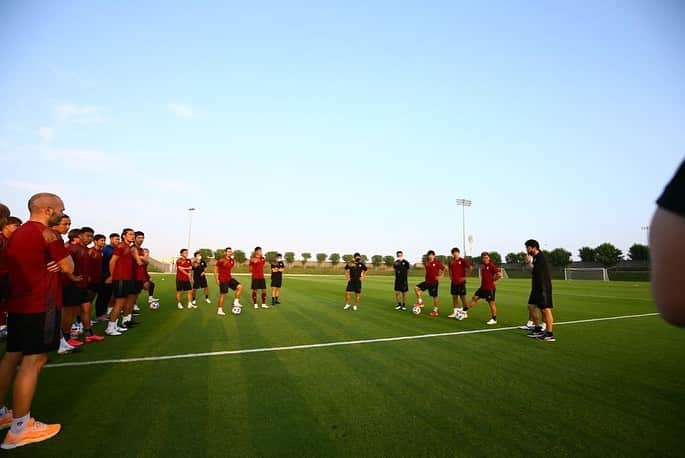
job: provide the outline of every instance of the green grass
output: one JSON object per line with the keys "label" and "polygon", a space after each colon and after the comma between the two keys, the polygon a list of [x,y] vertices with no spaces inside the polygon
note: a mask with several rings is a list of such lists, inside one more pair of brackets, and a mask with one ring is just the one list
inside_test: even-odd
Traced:
{"label": "green grass", "polygon": [[[558,326],[556,344],[526,339],[524,331],[513,330],[369,344],[120,364],[45,368],[32,411],[40,420],[62,422],[64,430],[53,440],[13,451],[14,457],[100,456],[682,456],[681,436],[685,428],[685,333],[654,316]],[[249,306],[240,317],[215,315],[216,288],[212,288],[213,305],[202,304],[198,310],[175,310],[172,277],[156,277],[163,308],[155,313],[145,309],[140,326],[125,335],[87,346],[82,354],[50,358],[52,364],[85,361],[271,347],[483,329],[488,318],[487,305],[481,302],[463,323],[444,318],[451,311],[447,281],[441,287],[441,318],[414,315],[393,310],[392,278],[372,277],[366,279],[360,312],[342,311],[343,277],[285,277],[281,307],[255,311]],[[558,322],[654,312],[647,283],[577,282],[555,282],[555,317]],[[525,322],[529,280],[502,280],[498,289],[499,327],[515,326]],[[250,305],[248,290],[241,302]]]}

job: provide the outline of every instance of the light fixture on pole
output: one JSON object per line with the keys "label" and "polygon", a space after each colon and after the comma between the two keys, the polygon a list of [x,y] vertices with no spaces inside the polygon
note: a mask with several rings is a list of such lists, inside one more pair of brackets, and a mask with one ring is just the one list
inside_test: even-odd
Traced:
{"label": "light fixture on pole", "polygon": [[462,227],[463,243],[462,248],[464,251],[464,257],[466,257],[466,246],[465,223],[465,207],[469,207],[472,205],[472,201],[463,198],[461,199],[456,199],[456,203],[458,206],[462,206]]}
{"label": "light fixture on pole", "polygon": [[646,236],[647,244],[649,244],[649,231],[650,227],[647,225],[643,225],[642,227],[641,225],[641,230],[645,232]]}
{"label": "light fixture on pole", "polygon": [[191,207],[186,210],[189,212],[189,223],[188,236],[188,240],[187,249],[189,250],[192,248],[190,247],[191,241],[192,219],[192,212],[196,211],[196,208],[192,207]]}

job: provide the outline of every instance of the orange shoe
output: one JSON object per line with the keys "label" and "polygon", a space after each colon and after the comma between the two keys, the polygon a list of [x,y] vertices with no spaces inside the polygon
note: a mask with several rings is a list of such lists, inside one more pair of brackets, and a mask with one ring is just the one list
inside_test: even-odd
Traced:
{"label": "orange shoe", "polygon": [[22,432],[18,434],[13,434],[10,430],[7,434],[4,441],[0,446],[3,449],[12,449],[33,443],[41,442],[49,439],[58,434],[61,429],[61,424],[45,424],[37,421],[33,418],[31,418]]}
{"label": "orange shoe", "polygon": [[73,347],[79,347],[83,345],[83,341],[82,343],[81,341],[76,339],[70,338],[67,342],[67,344]]}
{"label": "orange shoe", "polygon": [[429,316],[434,317],[435,317],[439,316],[439,312],[436,310],[434,310],[430,312]]}
{"label": "orange shoe", "polygon": [[10,427],[13,419],[13,415],[12,410],[7,409],[7,411],[4,416],[0,417],[0,430],[2,430]]}
{"label": "orange shoe", "polygon": [[105,339],[103,338],[105,337],[94,334],[92,335],[90,335],[86,336],[85,341],[87,343],[102,341]]}

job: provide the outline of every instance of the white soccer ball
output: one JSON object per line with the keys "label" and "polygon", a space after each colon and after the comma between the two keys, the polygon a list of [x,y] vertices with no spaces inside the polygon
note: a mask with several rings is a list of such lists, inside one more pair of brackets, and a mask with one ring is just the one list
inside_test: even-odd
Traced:
{"label": "white soccer ball", "polygon": [[423,308],[418,305],[414,305],[412,308],[412,313],[416,315],[422,314],[421,313],[422,309]]}
{"label": "white soccer ball", "polygon": [[237,306],[233,306],[232,309],[232,313],[235,315],[239,315],[241,313],[242,309],[242,308]]}
{"label": "white soccer ball", "polygon": [[158,310],[160,305],[158,301],[154,301],[150,303],[149,306],[151,310]]}

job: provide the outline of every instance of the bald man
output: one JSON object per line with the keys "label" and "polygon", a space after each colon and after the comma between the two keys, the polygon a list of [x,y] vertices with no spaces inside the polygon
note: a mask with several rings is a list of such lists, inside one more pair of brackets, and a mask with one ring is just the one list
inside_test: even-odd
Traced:
{"label": "bald man", "polygon": [[[0,363],[0,428],[11,428],[0,447],[5,450],[53,438],[60,430],[62,425],[41,423],[31,417],[30,410],[40,372],[47,360],[47,353],[58,349],[60,333],[61,286],[58,273],[73,274],[74,264],[61,239],[49,227],[58,223],[64,211],[64,203],[56,194],[42,193],[33,196],[29,201],[30,220],[16,230],[9,242],[7,252],[9,266],[9,281],[11,288],[8,304],[8,326],[7,349]],[[4,404],[14,375],[13,396],[14,411],[8,409]]]}

